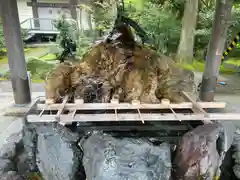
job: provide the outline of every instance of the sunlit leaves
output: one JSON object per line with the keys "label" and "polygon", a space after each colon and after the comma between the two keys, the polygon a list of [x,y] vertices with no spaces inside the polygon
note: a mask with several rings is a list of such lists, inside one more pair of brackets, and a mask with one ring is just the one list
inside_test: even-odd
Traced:
{"label": "sunlit leaves", "polygon": [[124,2],[126,5],[127,6],[131,4],[132,5],[137,9],[135,10],[143,10],[145,4],[149,2],[146,0],[124,0]]}

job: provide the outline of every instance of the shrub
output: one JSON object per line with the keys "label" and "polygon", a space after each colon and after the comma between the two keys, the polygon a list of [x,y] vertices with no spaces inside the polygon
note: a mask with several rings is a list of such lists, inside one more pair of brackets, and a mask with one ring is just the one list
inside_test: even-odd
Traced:
{"label": "shrub", "polygon": [[53,64],[49,64],[48,62],[43,61],[36,58],[32,58],[28,60],[27,65],[27,70],[31,72],[32,79],[36,79],[39,80],[39,79],[44,80],[47,73],[52,70],[53,67],[54,69],[54,65]]}

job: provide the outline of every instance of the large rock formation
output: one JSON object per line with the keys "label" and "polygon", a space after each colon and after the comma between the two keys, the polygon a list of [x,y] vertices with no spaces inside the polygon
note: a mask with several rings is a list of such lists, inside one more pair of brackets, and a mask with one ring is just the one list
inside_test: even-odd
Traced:
{"label": "large rock formation", "polygon": [[18,168],[21,166],[24,167],[25,165],[20,159],[19,157],[23,154],[22,149],[22,136],[20,131],[19,133],[13,134],[9,137],[7,138],[7,142],[2,145],[0,149],[0,180],[23,180],[25,176],[28,172],[27,170],[23,172],[20,171],[22,170]]}
{"label": "large rock formation", "polygon": [[222,164],[223,152],[225,151],[224,146],[224,137],[223,130],[221,125],[217,123],[213,124],[207,124],[200,126],[189,132],[185,134],[179,143],[177,147],[176,154],[174,161],[175,169],[174,178],[177,180],[185,180],[202,179],[211,180],[215,178],[219,178],[220,174],[220,165]]}
{"label": "large rock formation", "polygon": [[233,171],[235,175],[239,180],[240,178],[240,138],[239,134],[240,136],[239,129],[236,134],[235,141],[233,145],[233,152],[234,152],[232,156],[234,161],[234,164]]}
{"label": "large rock formation", "polygon": [[34,172],[40,172],[44,180],[71,180],[84,179],[85,175],[82,167],[81,166],[81,153],[80,149],[77,145],[79,138],[77,133],[73,133],[67,128],[60,125],[52,124],[44,124],[38,125],[30,124],[26,124],[24,130],[24,143],[25,151],[28,155],[28,159],[29,169]]}
{"label": "large rock formation", "polygon": [[126,38],[120,38],[125,34],[123,34],[117,39],[103,41],[93,46],[91,50],[84,55],[82,60],[77,64],[73,65],[61,64],[46,77],[46,96],[49,102],[55,102],[62,96],[68,92],[74,91],[74,89],[79,89],[75,95],[76,97],[83,96],[86,88],[89,90],[87,82],[89,78],[95,79],[98,83],[98,87],[102,89],[101,102],[108,102],[112,96],[117,96],[120,101],[128,102],[136,99],[146,103],[158,103],[163,98],[167,98],[174,102],[179,102],[184,101],[179,92],[183,90],[188,92],[195,93],[196,91],[194,80],[194,76],[192,72],[181,69],[172,59],[159,54],[153,50],[135,42],[134,41],[130,47]]}
{"label": "large rock formation", "polygon": [[[80,180],[78,179],[99,180],[123,180],[127,179],[132,180],[140,180],[144,179],[151,180],[164,180],[177,179],[194,180],[200,177],[207,180],[211,179],[217,175],[217,171],[221,163],[221,157],[223,146],[218,146],[222,139],[222,127],[218,124],[210,124],[199,126],[185,134],[177,146],[176,150],[167,142],[161,138],[162,133],[158,134],[154,132],[153,134],[149,133],[139,138],[140,132],[135,134],[135,138],[131,137],[123,138],[133,133],[128,133],[123,137],[121,133],[112,132],[107,134],[99,131],[94,132],[86,131],[91,133],[85,134],[78,126],[74,131],[69,127],[65,127],[54,123],[43,124],[45,123],[31,124],[25,122],[23,129],[23,134],[18,134],[9,139],[9,143],[0,148],[0,179],[15,178],[20,180],[29,178],[36,179],[41,179],[41,175],[46,180]],[[237,157],[240,152],[236,152],[235,157],[236,166],[234,167],[234,171],[238,176],[238,161]],[[175,164],[172,165],[172,159]],[[171,172],[174,168],[174,173]]]}
{"label": "large rock formation", "polygon": [[86,141],[82,142],[81,146],[84,152],[83,157],[83,163],[85,170],[86,174],[86,178],[90,180],[126,180],[124,179],[133,180],[170,180],[171,174],[171,149],[169,143],[163,143],[158,146],[154,146],[151,142],[146,139],[119,138],[115,138],[109,135],[97,132],[92,134]]}

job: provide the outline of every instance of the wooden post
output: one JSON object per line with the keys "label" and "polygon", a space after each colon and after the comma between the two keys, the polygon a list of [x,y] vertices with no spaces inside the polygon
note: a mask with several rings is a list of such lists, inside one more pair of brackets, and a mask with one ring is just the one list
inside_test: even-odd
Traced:
{"label": "wooden post", "polygon": [[1,2],[0,0],[0,5],[1,9],[0,9],[3,25],[4,34],[7,51],[8,61],[10,69],[11,75],[12,85],[14,96],[15,104],[20,105],[29,104],[31,101],[30,89],[29,84],[24,53],[24,48],[21,33],[19,20],[17,4],[17,0],[2,0]]}
{"label": "wooden post", "polygon": [[40,27],[39,16],[37,4],[37,0],[32,0],[32,10],[34,21],[34,29],[39,29]]}
{"label": "wooden post", "polygon": [[219,75],[219,71],[220,67],[222,54],[224,50],[224,46],[225,44],[228,26],[228,21],[230,17],[233,0],[217,0],[216,3],[216,7],[215,16],[212,28],[212,33],[208,48],[207,57],[206,59],[204,72],[202,80],[202,84],[200,92],[200,99],[203,101],[213,101],[217,82],[217,79]]}
{"label": "wooden post", "polygon": [[77,11],[76,10],[77,0],[69,0],[71,14],[72,18],[77,21]]}

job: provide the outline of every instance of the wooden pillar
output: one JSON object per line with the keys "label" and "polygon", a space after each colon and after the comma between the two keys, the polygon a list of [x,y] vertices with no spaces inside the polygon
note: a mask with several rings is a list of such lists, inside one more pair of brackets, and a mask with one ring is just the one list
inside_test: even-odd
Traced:
{"label": "wooden pillar", "polygon": [[76,11],[77,0],[69,0],[71,14],[72,18],[77,21],[77,9]]}
{"label": "wooden pillar", "polygon": [[224,47],[227,35],[227,31],[229,23],[228,24],[229,19],[231,16],[231,12],[233,0],[217,0],[216,3],[215,14],[214,21],[212,27],[212,32],[211,37],[208,48],[207,57],[205,63],[205,67],[202,80],[202,84],[200,92],[200,99],[203,101],[212,101],[214,100],[214,96],[216,89],[217,79],[218,79],[221,61],[221,59],[224,49]]}
{"label": "wooden pillar", "polygon": [[80,8],[79,11],[79,27],[81,31],[83,30],[82,19],[83,15],[82,17],[82,8]]}
{"label": "wooden pillar", "polygon": [[36,28],[40,28],[40,24],[38,19],[39,17],[38,8],[37,4],[37,0],[31,0],[32,4],[32,10],[34,21],[34,27]]}
{"label": "wooden pillar", "polygon": [[0,9],[3,25],[4,34],[7,51],[8,61],[10,69],[11,75],[12,85],[14,96],[15,104],[18,105],[22,105],[29,104],[31,101],[29,82],[27,74],[26,65],[24,54],[24,48],[21,33],[19,20],[17,4],[17,0],[2,0],[1,2],[0,0],[0,5],[1,9]]}

